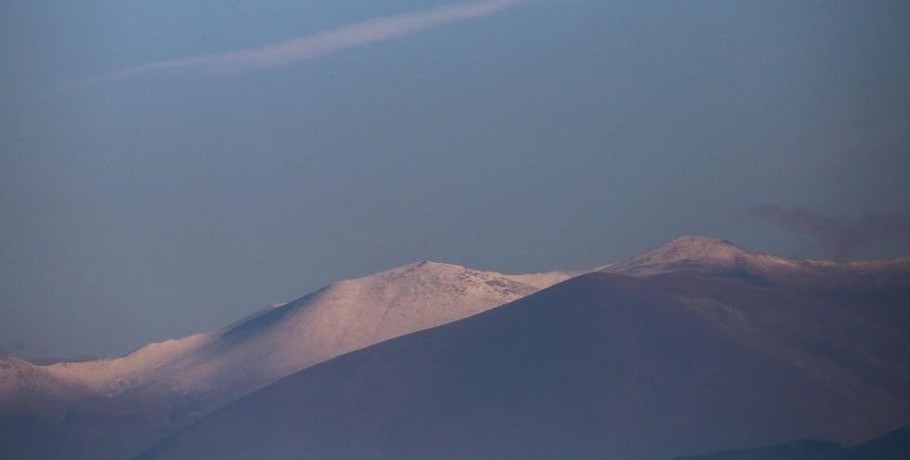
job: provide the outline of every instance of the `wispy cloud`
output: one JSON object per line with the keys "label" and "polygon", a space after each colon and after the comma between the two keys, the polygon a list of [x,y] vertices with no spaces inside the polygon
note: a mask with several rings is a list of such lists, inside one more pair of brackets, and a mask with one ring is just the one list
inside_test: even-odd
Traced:
{"label": "wispy cloud", "polygon": [[419,12],[371,19],[363,22],[275,44],[215,54],[148,63],[124,69],[102,76],[76,82],[60,87],[58,91],[74,90],[142,75],[167,72],[234,72],[259,68],[276,67],[321,57],[345,49],[399,37],[437,26],[489,15],[526,3],[531,0],[486,0],[474,2],[458,3]]}
{"label": "wispy cloud", "polygon": [[785,208],[775,205],[765,205],[750,209],[750,215],[770,219],[796,235],[809,237],[815,240],[833,257],[843,259],[854,257],[861,250],[875,244],[897,244],[905,249],[910,248],[910,216],[902,214],[886,214],[868,213],[857,219],[845,216],[835,217],[826,216],[801,208]]}

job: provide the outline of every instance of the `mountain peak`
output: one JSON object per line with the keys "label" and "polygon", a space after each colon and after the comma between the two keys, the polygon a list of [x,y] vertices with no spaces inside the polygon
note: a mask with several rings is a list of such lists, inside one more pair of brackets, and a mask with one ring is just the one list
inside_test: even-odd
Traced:
{"label": "mountain peak", "polygon": [[408,270],[421,270],[426,271],[449,270],[469,270],[468,268],[458,265],[441,262],[430,260],[423,260],[399,267],[397,269]]}
{"label": "mountain peak", "polygon": [[[176,394],[193,394],[200,398],[199,407],[222,402],[324,360],[405,334],[426,329],[474,315],[521,298],[573,276],[571,272],[553,272],[519,275],[510,275],[476,270],[462,266],[428,260],[416,262],[357,278],[338,281],[290,302],[272,305],[217,331],[147,345],[123,357],[78,363],[63,363],[41,367],[59,378],[81,382],[102,393],[116,394],[135,387],[147,387]],[[0,380],[14,367],[0,358]]]}
{"label": "mountain peak", "polygon": [[[643,277],[681,271],[694,271],[707,273],[743,276],[775,280],[784,282],[796,272],[814,271],[835,272],[841,273],[845,281],[859,273],[877,272],[880,279],[884,280],[884,273],[888,273],[887,279],[905,277],[910,267],[910,257],[884,260],[841,262],[789,258],[745,249],[725,240],[701,236],[684,236],[675,239],[643,254],[608,266],[600,271],[606,273]],[[890,271],[884,272],[887,267]]]}
{"label": "mountain peak", "polygon": [[335,284],[342,285],[361,285],[365,283],[389,283],[400,286],[407,285],[421,286],[421,288],[428,288],[444,282],[455,284],[461,284],[471,279],[480,278],[498,277],[503,276],[497,273],[480,271],[457,265],[427,260],[423,260],[369,275],[359,278],[343,281]]}
{"label": "mountain peak", "polygon": [[745,254],[750,252],[728,241],[720,239],[696,235],[693,236],[683,236],[675,239],[647,253],[651,255],[673,260],[687,258],[700,259],[707,258],[728,257],[734,255]]}
{"label": "mountain peak", "polygon": [[463,286],[472,284],[493,286],[498,290],[505,288],[521,291],[529,289],[533,291],[542,289],[587,272],[586,270],[568,271],[555,271],[535,273],[508,274],[474,269],[459,265],[428,260],[422,260],[362,278],[364,280],[378,278],[389,280],[411,279],[423,284],[434,279],[455,285]]}
{"label": "mountain peak", "polygon": [[702,267],[711,267],[732,268],[743,264],[747,264],[754,259],[778,259],[778,258],[748,251],[725,240],[702,236],[684,236],[675,239],[643,254],[628,260],[610,266],[604,270],[613,273],[621,273],[633,275],[644,275],[661,273],[681,268]]}
{"label": "mountain peak", "polygon": [[684,236],[675,239],[638,257],[632,260],[668,263],[689,260],[695,261],[702,260],[729,260],[738,256],[750,254],[750,252],[725,240],[702,236]]}
{"label": "mountain peak", "polygon": [[408,265],[410,266],[417,267],[428,267],[449,266],[453,266],[453,264],[450,264],[431,260],[425,259]]}

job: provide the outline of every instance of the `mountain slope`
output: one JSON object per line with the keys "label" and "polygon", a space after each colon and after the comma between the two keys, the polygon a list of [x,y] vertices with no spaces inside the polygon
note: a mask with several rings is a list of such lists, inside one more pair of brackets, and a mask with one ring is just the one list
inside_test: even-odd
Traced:
{"label": "mountain slope", "polygon": [[67,397],[71,395],[91,393],[91,389],[84,385],[74,382],[57,378],[54,374],[46,369],[16,358],[0,356],[0,408],[4,411],[16,410],[33,402],[47,402]]}
{"label": "mountain slope", "polygon": [[265,383],[315,363],[380,341],[462,318],[517,299],[572,276],[568,271],[528,275],[509,275],[471,270],[460,266],[424,261],[357,279],[341,281],[289,303],[276,305],[252,315],[221,330],[147,345],[121,358],[72,363],[60,363],[45,367],[47,371],[66,380],[79,382],[109,394],[152,383],[168,385],[171,389],[184,393],[208,391],[217,386],[226,387],[238,380],[234,370],[240,366],[251,375],[241,378],[251,382],[237,384],[244,388]]}
{"label": "mountain slope", "polygon": [[304,458],[345,459],[664,459],[689,453],[771,443],[807,437],[848,442],[864,439],[910,419],[910,379],[905,358],[910,351],[905,332],[910,321],[910,280],[906,261],[859,265],[805,262],[782,277],[773,266],[738,265],[731,273],[728,258],[693,254],[668,271],[676,256],[650,259],[664,268],[634,277],[610,272],[636,269],[648,264],[616,264],[602,272],[581,276],[494,310],[446,325],[373,346],[297,373],[225,407],[146,452],[140,459]]}
{"label": "mountain slope", "polygon": [[55,376],[45,368],[13,358],[0,358],[0,458],[14,460],[97,458],[123,458],[138,448],[136,430],[148,433],[167,422],[168,418],[162,401],[151,398],[139,398],[126,402],[101,395],[92,388],[79,382]]}
{"label": "mountain slope", "polygon": [[[540,287],[569,278],[573,274],[560,272],[532,275],[504,275],[433,262],[422,262],[351,280],[341,281],[289,303],[270,307],[220,330],[148,345],[120,358],[42,366],[16,361],[17,367],[29,372],[9,373],[9,381],[22,388],[0,393],[0,414],[37,420],[35,429],[64,434],[69,446],[84,444],[77,453],[70,452],[68,458],[122,458],[140,446],[194,420],[218,406],[287,375],[336,356],[398,336],[464,318],[536,292]],[[18,403],[15,411],[2,409],[4,400]],[[8,385],[0,382],[0,391]]]}

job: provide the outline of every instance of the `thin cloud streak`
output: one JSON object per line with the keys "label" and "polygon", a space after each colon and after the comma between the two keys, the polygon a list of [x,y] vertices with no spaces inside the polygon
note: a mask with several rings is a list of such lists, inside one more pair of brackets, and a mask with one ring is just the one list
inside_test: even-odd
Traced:
{"label": "thin cloud streak", "polygon": [[476,2],[458,3],[420,12],[377,18],[280,43],[210,55],[198,56],[144,64],[128,68],[102,76],[59,87],[57,91],[74,90],[148,74],[166,72],[190,72],[197,71],[217,73],[276,67],[321,57],[346,49],[407,35],[438,26],[489,15],[526,3],[531,0],[488,0]]}

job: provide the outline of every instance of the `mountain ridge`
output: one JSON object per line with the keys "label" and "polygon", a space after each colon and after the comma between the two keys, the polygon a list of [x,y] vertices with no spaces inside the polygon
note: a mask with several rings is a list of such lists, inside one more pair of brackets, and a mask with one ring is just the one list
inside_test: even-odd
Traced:
{"label": "mountain ridge", "polygon": [[[270,306],[219,329],[189,336],[145,345],[119,358],[38,366],[17,360],[17,365],[31,374],[6,372],[20,385],[29,386],[43,378],[41,386],[27,401],[23,391],[0,392],[0,407],[16,407],[16,414],[37,415],[37,420],[17,418],[15,423],[46,427],[61,427],[51,440],[36,435],[34,445],[72,443],[98,432],[121,433],[113,438],[121,447],[99,442],[84,451],[82,459],[117,459],[176,428],[190,423],[217,407],[294,372],[339,355],[395,337],[469,316],[502,305],[573,275],[561,272],[515,276],[484,272],[450,264],[421,261],[359,278],[338,281],[290,302]],[[132,432],[119,431],[132,425]]]}
{"label": "mountain ridge", "polygon": [[[423,260],[362,277],[346,280],[337,281],[295,300],[265,308],[220,329],[144,345],[121,357],[100,359],[81,362],[63,362],[39,367],[67,380],[78,382],[92,386],[107,394],[116,393],[137,384],[133,379],[145,372],[167,364],[168,360],[202,349],[227,336],[236,336],[242,327],[247,331],[253,322],[260,323],[271,317],[286,315],[319,296],[332,295],[337,300],[343,300],[344,295],[341,290],[355,291],[364,289],[360,284],[380,278],[389,283],[401,280],[418,284],[422,282],[435,284],[437,289],[443,289],[446,285],[458,287],[460,282],[473,283],[476,289],[478,282],[491,281],[491,292],[466,291],[460,293],[478,295],[482,298],[465,299],[470,314],[509,301],[572,276],[574,272],[550,272],[538,274],[509,275],[475,270],[452,264]],[[429,320],[429,326],[449,319]],[[378,289],[374,282],[368,289]],[[427,298],[433,294],[425,293]]]}
{"label": "mountain ridge", "polygon": [[838,261],[792,258],[746,249],[725,240],[696,235],[679,237],[642,254],[607,266],[601,271],[636,276],[655,276],[679,271],[690,270],[732,274],[750,274],[754,276],[782,281],[791,274],[797,272],[808,273],[813,271],[836,272],[864,272],[889,268],[900,269],[910,276],[910,255],[871,260]]}
{"label": "mountain ridge", "polygon": [[[439,328],[453,327],[477,316],[501,315],[502,307],[510,311],[519,300],[564,288],[564,282],[585,272],[553,272],[514,275],[486,272],[451,264],[424,260],[354,279],[338,281],[290,302],[272,305],[217,330],[145,345],[120,358],[39,366],[21,362],[16,365],[62,389],[38,411],[44,417],[36,425],[30,420],[15,419],[39,432],[63,429],[67,442],[83,442],[100,432],[111,432],[107,446],[84,450],[82,458],[118,460],[137,451],[144,445],[206,417],[212,410],[259,391],[315,365],[407,336],[433,334]],[[596,270],[583,279],[600,279],[619,289],[615,302],[663,302],[682,311],[699,327],[773,362],[784,362],[808,380],[837,382],[825,391],[843,396],[863,392],[870,407],[901,406],[901,389],[910,383],[910,370],[898,366],[899,358],[880,350],[910,349],[898,331],[910,329],[904,305],[893,301],[907,294],[906,280],[910,279],[910,257],[858,262],[803,261],[749,251],[722,240],[693,236],[681,237],[641,255]],[[836,305],[835,323],[811,313]],[[655,296],[635,287],[635,283],[652,283],[661,294]],[[878,300],[876,308],[850,308],[849,302],[861,305]],[[783,308],[801,297],[804,310]],[[876,337],[872,346],[849,336]],[[543,322],[558,321],[561,310],[557,309]],[[767,309],[758,299],[776,298]],[[877,378],[878,385],[867,387],[869,378]],[[847,335],[833,342],[833,334]],[[624,288],[637,294],[621,294]]]}
{"label": "mountain ridge", "polygon": [[[414,459],[611,458],[664,459],[688,453],[814,437],[845,441],[862,440],[910,417],[910,375],[902,364],[910,345],[904,334],[909,324],[910,278],[881,272],[894,266],[872,266],[853,284],[841,285],[842,272],[814,266],[766,282],[688,267],[657,275],[633,276],[603,270],[583,275],[490,311],[350,353],[290,376],[228,405],[148,450],[139,460],[202,460],[226,458]],[[225,436],[244,427],[242,440]],[[246,426],[243,420],[257,420],[257,427]]]}

